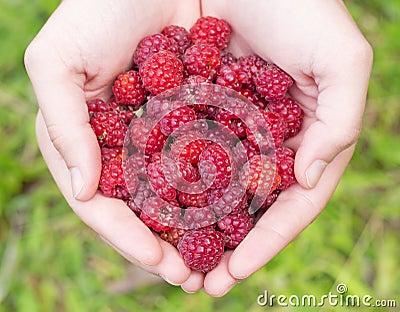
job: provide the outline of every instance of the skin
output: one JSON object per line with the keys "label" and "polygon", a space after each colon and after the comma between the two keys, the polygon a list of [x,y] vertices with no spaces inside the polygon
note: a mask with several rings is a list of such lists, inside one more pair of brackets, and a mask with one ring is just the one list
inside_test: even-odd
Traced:
{"label": "skin", "polygon": [[[60,190],[76,214],[124,257],[148,271],[159,275],[172,284],[179,285],[187,292],[195,292],[202,289],[209,295],[217,297],[224,295],[239,281],[245,279],[267,263],[317,217],[329,200],[353,154],[361,125],[372,61],[372,49],[360,32],[342,2],[335,0],[304,0],[295,2],[287,0],[244,1],[240,0],[200,1],[187,0],[163,1],[119,1],[117,7],[114,1],[92,1],[64,0],[25,52],[25,63],[38,100],[37,137],[42,154]],[[165,25],[178,24],[189,28],[200,15],[212,15],[225,19],[233,26],[232,51],[237,55],[254,53],[279,66],[291,75],[295,82],[290,94],[302,105],[305,114],[304,125],[300,134],[286,143],[296,150],[295,172],[298,183],[280,195],[277,201],[263,216],[242,243],[233,251],[227,252],[218,266],[206,274],[192,271],[185,266],[176,249],[155,236],[121,201],[104,197],[96,192],[101,168],[100,153],[95,136],[91,130],[85,102],[89,99],[100,97],[106,99],[110,96],[110,86],[118,73],[128,68],[131,63],[132,53],[143,36],[160,31]]]}

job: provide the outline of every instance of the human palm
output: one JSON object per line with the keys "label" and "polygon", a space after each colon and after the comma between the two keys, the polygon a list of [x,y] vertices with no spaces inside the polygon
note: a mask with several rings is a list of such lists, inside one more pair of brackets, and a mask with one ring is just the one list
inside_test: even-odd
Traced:
{"label": "human palm", "polygon": [[[371,50],[340,1],[303,0],[299,2],[271,0],[265,1],[189,1],[185,0],[165,1],[97,1],[95,6],[91,1],[70,0],[63,2],[29,47],[26,54],[26,66],[37,96],[40,108],[37,121],[37,132],[40,149],[61,191],[77,215],[126,258],[151,272],[161,275],[173,284],[180,284],[184,290],[192,292],[201,289],[214,296],[224,295],[238,280],[245,278],[265,264],[301,232],[320,212],[328,201],[352,155],[360,126],[371,64]],[[99,97],[105,99],[110,96],[111,85],[117,74],[131,65],[133,51],[143,36],[160,31],[165,25],[174,24],[190,27],[201,14],[205,16],[212,15],[225,19],[233,26],[234,34],[230,48],[238,55],[254,53],[279,66],[291,75],[295,82],[290,94],[303,106],[305,113],[303,130],[287,143],[297,151],[295,171],[298,182],[280,195],[277,201],[264,215],[236,250],[227,252],[218,266],[206,275],[187,268],[175,248],[155,236],[121,201],[104,197],[96,192],[101,169],[100,154],[96,139],[90,127],[85,100]],[[310,17],[310,8],[317,12]]]}

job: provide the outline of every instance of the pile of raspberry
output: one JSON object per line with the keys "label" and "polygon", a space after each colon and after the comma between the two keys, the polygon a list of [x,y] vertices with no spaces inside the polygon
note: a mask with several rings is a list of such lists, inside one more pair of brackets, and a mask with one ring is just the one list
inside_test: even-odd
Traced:
{"label": "pile of raspberry", "polygon": [[[99,189],[104,196],[121,199],[149,228],[178,249],[187,266],[206,273],[216,267],[221,260],[225,250],[236,248],[254,226],[257,219],[271,206],[281,193],[295,183],[294,168],[295,152],[284,145],[285,140],[295,136],[301,129],[304,114],[299,104],[286,93],[293,83],[292,78],[280,68],[256,55],[235,56],[228,50],[232,29],[226,21],[213,17],[200,17],[189,31],[178,25],[167,26],[158,33],[147,36],[141,40],[133,54],[133,66],[116,77],[112,87],[113,96],[110,100],[92,99],[87,102],[91,125],[101,149],[102,167]],[[176,94],[187,95],[184,99]]]}

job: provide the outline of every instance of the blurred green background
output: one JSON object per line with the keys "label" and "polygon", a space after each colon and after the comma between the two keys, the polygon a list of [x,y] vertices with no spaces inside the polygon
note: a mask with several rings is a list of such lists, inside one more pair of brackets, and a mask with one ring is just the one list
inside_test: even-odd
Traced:
{"label": "blurred green background", "polygon": [[[397,308],[374,308],[370,311],[400,311],[400,88],[400,1],[356,0],[346,2],[357,23],[374,48],[375,58],[363,128],[356,153],[336,192],[321,216],[278,256],[261,270],[237,286],[225,297],[217,299],[209,297],[202,292],[190,295],[183,292],[180,288],[161,283],[156,285],[132,288],[139,283],[128,263],[106,245],[74,215],[61,196],[49,174],[37,148],[34,131],[36,105],[34,95],[23,67],[23,51],[60,1],[57,0],[0,0],[0,249],[0,311],[253,311],[269,309],[288,311],[307,311],[311,308],[258,307],[256,299],[265,290],[274,294],[293,295],[311,294],[319,296],[335,290],[337,283],[346,283],[350,294],[363,295],[367,294],[379,299],[397,299]],[[325,306],[322,311],[347,310],[343,308]]]}

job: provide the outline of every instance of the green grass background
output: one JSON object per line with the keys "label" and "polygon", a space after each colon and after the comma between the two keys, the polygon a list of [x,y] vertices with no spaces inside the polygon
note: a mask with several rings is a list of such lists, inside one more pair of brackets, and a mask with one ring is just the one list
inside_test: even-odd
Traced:
{"label": "green grass background", "polygon": [[[399,307],[400,300],[400,94],[400,1],[360,0],[346,1],[351,13],[374,48],[375,58],[363,128],[356,153],[335,194],[319,218],[269,264],[245,281],[238,285],[224,298],[214,299],[201,292],[189,295],[179,288],[165,284],[144,287],[127,293],[110,292],[109,284],[124,278],[128,270],[129,264],[107,246],[74,215],[61,196],[49,174],[37,148],[34,132],[36,105],[34,95],[23,67],[23,51],[60,1],[54,0],[0,0],[0,247],[0,312],[12,311],[250,311],[276,310],[291,311],[307,311],[311,308],[259,307],[255,298],[265,290],[278,295],[311,294],[319,296],[335,290],[337,283],[346,283],[350,294],[364,295],[368,294],[376,298],[396,299]],[[325,306],[322,311],[345,311],[345,308]],[[398,308],[370,308],[371,311],[398,311]]]}

